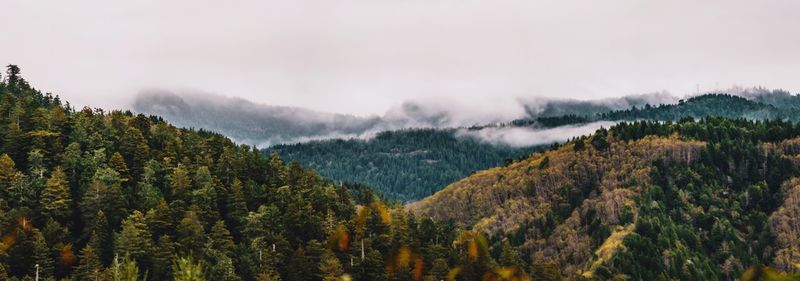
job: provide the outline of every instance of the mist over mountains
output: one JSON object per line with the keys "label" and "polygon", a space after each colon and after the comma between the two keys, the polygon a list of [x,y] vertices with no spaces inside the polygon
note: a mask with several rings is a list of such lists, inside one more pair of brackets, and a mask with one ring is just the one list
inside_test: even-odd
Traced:
{"label": "mist over mountains", "polygon": [[[536,126],[512,127],[495,125],[519,119],[530,119],[570,115],[591,116],[608,112],[639,108],[649,105],[676,104],[683,99],[665,92],[659,92],[594,100],[558,99],[538,97],[527,97],[504,103],[500,101],[489,106],[483,106],[460,101],[408,101],[388,110],[383,116],[359,116],[336,113],[321,112],[298,107],[278,106],[255,103],[244,99],[227,97],[203,92],[173,92],[165,90],[146,90],[138,94],[133,103],[133,109],[139,112],[161,116],[179,126],[209,129],[229,136],[239,142],[265,147],[273,145],[339,138],[344,139],[370,139],[380,132],[410,128],[461,128],[458,135],[477,138],[490,143],[517,146],[528,146],[563,141],[575,136],[586,134],[602,126],[614,124],[608,120],[562,128],[540,128]],[[800,98],[786,91],[739,87],[721,91],[780,108],[791,108],[800,107]],[[466,129],[478,126],[482,129]]]}

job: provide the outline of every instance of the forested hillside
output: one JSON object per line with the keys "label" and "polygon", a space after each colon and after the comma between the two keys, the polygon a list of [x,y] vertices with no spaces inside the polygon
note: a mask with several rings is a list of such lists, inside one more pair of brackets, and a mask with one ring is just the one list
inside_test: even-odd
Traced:
{"label": "forested hillside", "polygon": [[797,111],[800,106],[800,97],[780,90],[772,91],[763,90],[756,92],[745,92],[740,95],[722,94],[706,94],[689,98],[673,104],[662,104],[656,105],[646,104],[642,106],[583,115],[574,113],[570,114],[521,119],[512,121],[509,125],[516,126],[555,127],[566,125],[586,123],[597,121],[622,121],[645,120],[676,121],[684,117],[698,118],[711,117],[744,118],[754,120],[763,120],[778,119],[796,121],[800,121],[800,116]]}
{"label": "forested hillside", "polygon": [[391,199],[401,201],[414,201],[430,195],[447,185],[468,175],[472,172],[500,165],[505,161],[532,153],[536,148],[532,147],[520,148],[485,143],[475,138],[457,137],[454,129],[407,129],[403,130],[381,132],[373,138],[366,140],[355,139],[315,141],[290,145],[279,145],[271,148],[288,161],[296,161],[318,172],[325,177],[336,181],[365,183]]}
{"label": "forested hillside", "polygon": [[710,118],[698,121],[687,118],[676,123],[647,121],[621,124],[588,137],[575,140],[560,147],[502,167],[479,172],[410,207],[414,212],[440,220],[454,220],[459,224],[491,236],[490,247],[508,244],[521,250],[523,259],[535,268],[551,266],[570,279],[697,280],[729,280],[739,278],[748,267],[763,264],[771,265],[783,271],[797,271],[800,258],[797,204],[800,149],[800,126],[780,121],[756,121]]}
{"label": "forested hillside", "polygon": [[296,164],[285,164],[276,153],[267,157],[253,147],[235,144],[220,134],[177,128],[154,116],[134,115],[129,112],[85,108],[76,111],[58,98],[34,89],[20,75],[19,67],[9,65],[7,74],[0,81],[0,234],[0,280],[59,280],[328,280],[429,280],[526,279],[528,267],[520,262],[515,248],[504,247],[500,256],[491,253],[482,235],[426,218],[409,215],[401,206],[384,204],[364,186],[353,186],[354,192],[321,178],[313,172]]}

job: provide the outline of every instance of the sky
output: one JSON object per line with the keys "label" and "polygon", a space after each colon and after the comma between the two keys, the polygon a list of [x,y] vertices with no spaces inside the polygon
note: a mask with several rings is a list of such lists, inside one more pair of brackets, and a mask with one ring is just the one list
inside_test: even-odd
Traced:
{"label": "sky", "polygon": [[0,0],[0,36],[0,64],[20,64],[24,76],[41,90],[56,93],[76,104],[116,108],[125,107],[140,90],[152,88],[203,92],[242,98],[265,104],[299,106],[316,110],[361,115],[381,115],[408,100],[445,104],[472,112],[504,112],[518,109],[517,100],[533,97],[591,99],[664,91],[680,95],[735,85],[780,88],[796,93],[800,90],[800,1],[684,0],[656,1],[628,0],[589,1],[479,0],[353,0],[227,1],[169,0],[105,1],[93,0],[49,1]]}

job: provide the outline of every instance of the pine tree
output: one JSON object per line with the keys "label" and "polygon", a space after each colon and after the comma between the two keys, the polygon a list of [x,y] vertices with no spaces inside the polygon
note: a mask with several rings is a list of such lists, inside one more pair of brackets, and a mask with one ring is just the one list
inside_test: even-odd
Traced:
{"label": "pine tree", "polygon": [[103,199],[104,210],[108,218],[110,224],[112,228],[118,227],[121,221],[125,218],[128,213],[127,206],[127,201],[122,191],[122,187],[118,184],[116,184],[109,187],[106,193],[104,194]]}
{"label": "pine tree", "polygon": [[211,229],[209,234],[209,238],[211,243],[212,249],[219,251],[229,257],[233,255],[235,248],[235,243],[231,234],[227,229],[223,221],[219,220],[214,225]]}
{"label": "pine tree", "polygon": [[218,159],[216,168],[217,174],[225,185],[230,185],[235,177],[236,173],[236,159],[233,152],[230,148],[226,147],[223,150]]}
{"label": "pine tree", "polygon": [[[35,229],[34,229],[32,233],[33,243],[33,259],[36,265],[38,264],[40,275],[43,279],[54,276],[54,263],[50,248],[47,244],[45,239],[41,232]],[[33,272],[37,269],[32,267],[30,272]]]}
{"label": "pine tree", "polygon": [[211,250],[210,253],[211,259],[213,262],[211,267],[209,270],[210,280],[228,281],[241,281],[242,279],[238,276],[236,274],[232,259],[227,255],[219,251]]}
{"label": "pine tree", "polygon": [[155,209],[148,210],[146,218],[148,223],[149,228],[154,236],[155,237],[159,237],[163,235],[173,235],[173,226],[175,225],[172,218],[172,212],[169,206],[163,198],[162,198],[158,204]]}
{"label": "pine tree", "polygon": [[174,281],[203,281],[207,280],[206,277],[205,268],[202,264],[195,262],[193,258],[191,256],[179,258],[176,262],[173,267],[174,277]]}
{"label": "pine tree", "polygon": [[79,257],[79,264],[75,271],[74,276],[79,280],[103,280],[103,267],[97,254],[95,250],[91,245],[88,245],[81,250]]}
{"label": "pine tree", "polygon": [[111,275],[112,280],[119,281],[147,281],[146,274],[143,278],[140,273],[139,266],[137,262],[130,258],[126,257],[121,259],[115,257],[114,263],[110,269]]}
{"label": "pine tree", "polygon": [[130,171],[133,176],[135,181],[137,181],[141,175],[146,161],[150,152],[150,149],[145,138],[140,130],[134,127],[128,127],[120,140],[120,151],[127,161]]}
{"label": "pine tree", "polygon": [[131,177],[131,174],[127,165],[123,157],[119,152],[115,152],[112,156],[109,161],[108,166],[119,174],[120,179],[122,183],[126,183],[130,181]]}
{"label": "pine tree", "polygon": [[98,211],[93,222],[89,228],[90,234],[89,243],[94,249],[99,259],[103,265],[110,265],[114,252],[114,247],[110,229],[105,215],[102,211]]}
{"label": "pine tree", "polygon": [[324,281],[336,281],[341,280],[341,276],[345,273],[344,272],[341,262],[339,260],[331,250],[325,250],[322,255],[320,260],[319,269],[321,276],[318,276]]}
{"label": "pine tree", "polygon": [[384,265],[383,258],[380,252],[373,249],[366,253],[364,261],[359,261],[354,269],[355,271],[355,280],[368,280],[383,281],[388,280],[384,271]]}
{"label": "pine tree", "polygon": [[149,258],[152,250],[152,237],[147,227],[144,215],[138,211],[134,211],[128,218],[123,221],[122,226],[122,230],[117,238],[116,249],[119,255],[128,257],[133,260],[141,263]]}
{"label": "pine tree", "polygon": [[175,244],[169,235],[164,235],[159,237],[153,255],[153,272],[152,277],[156,280],[169,280],[172,276],[172,265],[176,260]]}
{"label": "pine tree", "polygon": [[309,280],[313,277],[311,270],[315,265],[310,262],[306,254],[305,249],[301,246],[296,249],[293,254],[291,258],[290,262],[288,266],[288,271],[287,275],[289,280]]}
{"label": "pine tree", "polygon": [[71,217],[71,205],[72,203],[70,195],[68,182],[66,178],[66,175],[61,167],[57,167],[49,178],[40,198],[40,202],[44,215],[49,216],[62,223],[66,223]]}
{"label": "pine tree", "polygon": [[8,198],[9,190],[16,182],[19,178],[19,174],[15,167],[15,163],[8,154],[2,154],[0,157],[0,193],[3,197],[1,198]]}
{"label": "pine tree", "polygon": [[247,204],[242,189],[242,182],[238,179],[234,179],[227,197],[227,208],[226,221],[235,237],[240,238],[244,229],[248,212]]}
{"label": "pine tree", "polygon": [[169,176],[170,186],[172,193],[172,200],[178,200],[178,199],[186,201],[189,199],[189,195],[191,190],[192,183],[188,173],[182,164],[178,164],[178,166],[174,169],[172,174]]}
{"label": "pine tree", "polygon": [[200,254],[205,245],[205,233],[203,227],[194,211],[188,211],[185,216],[181,221],[176,230],[177,234],[177,241],[180,246],[181,244],[182,249],[181,253],[189,255],[196,254]]}

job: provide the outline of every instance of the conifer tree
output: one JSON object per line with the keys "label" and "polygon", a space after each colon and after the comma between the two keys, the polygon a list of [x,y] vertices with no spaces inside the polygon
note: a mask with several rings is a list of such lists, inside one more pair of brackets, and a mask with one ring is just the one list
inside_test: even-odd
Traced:
{"label": "conifer tree", "polygon": [[120,152],[125,158],[131,173],[133,176],[134,181],[138,181],[143,172],[143,169],[147,160],[150,150],[146,140],[140,130],[134,127],[128,127],[120,140]]}
{"label": "conifer tree", "polygon": [[155,209],[148,210],[146,217],[147,219],[148,226],[155,238],[164,235],[172,235],[173,228],[175,224],[172,219],[172,212],[163,197],[158,204]]}
{"label": "conifer tree", "polygon": [[229,193],[227,197],[227,208],[226,221],[235,237],[241,237],[248,213],[247,205],[242,188],[242,182],[238,179],[234,179],[230,187]]}
{"label": "conifer tree", "polygon": [[[41,232],[35,229],[32,231],[33,247],[33,253],[34,267],[38,263],[38,269],[41,277],[46,279],[46,278],[54,276],[54,262],[51,250]],[[33,267],[30,272],[35,272],[36,268]]]}
{"label": "conifer tree", "polygon": [[211,243],[211,248],[220,252],[228,256],[232,256],[235,249],[235,243],[231,234],[227,229],[223,221],[219,219],[213,226],[210,231],[209,235],[209,239]]}
{"label": "conifer tree", "polygon": [[15,163],[8,154],[2,154],[0,157],[0,195],[3,195],[3,198],[8,198],[9,190],[16,182],[18,180],[19,176]]}
{"label": "conifer tree", "polygon": [[119,174],[120,180],[123,184],[128,184],[131,178],[131,173],[123,157],[119,152],[114,152],[109,161],[108,166]]}
{"label": "conifer tree", "polygon": [[170,186],[173,200],[181,200],[188,201],[191,189],[192,184],[188,172],[182,164],[178,164],[175,168],[172,173],[169,177]]}
{"label": "conifer tree", "polygon": [[103,212],[99,211],[91,227],[91,233],[90,233],[88,245],[93,246],[94,250],[100,261],[104,265],[108,265],[111,263],[114,253],[114,242],[105,216]]}
{"label": "conifer tree", "polygon": [[158,238],[153,255],[153,270],[152,277],[157,280],[169,280],[172,275],[172,265],[176,260],[177,254],[176,256],[175,244],[169,235],[163,235]]}
{"label": "conifer tree", "polygon": [[313,276],[311,271],[315,266],[311,262],[306,254],[305,249],[301,246],[296,249],[292,255],[290,262],[288,266],[288,271],[287,276],[289,280],[310,280]]}
{"label": "conifer tree", "polygon": [[179,258],[173,266],[174,281],[206,281],[206,271],[205,267],[201,264],[197,262],[190,256],[188,257],[183,257]]}
{"label": "conifer tree", "polygon": [[61,167],[57,167],[53,172],[48,180],[40,198],[40,202],[44,215],[49,216],[62,223],[66,223],[69,218],[71,218],[71,205],[72,203],[70,195],[68,182],[66,178],[66,175]]}
{"label": "conifer tree", "polygon": [[149,258],[152,250],[152,237],[147,227],[144,215],[138,211],[134,211],[127,219],[125,219],[122,224],[122,230],[117,238],[116,249],[118,254],[129,258],[134,261],[138,261],[141,263]]}
{"label": "conifer tree", "polygon": [[197,216],[196,212],[192,211],[188,211],[185,216],[181,221],[176,230],[177,234],[177,243],[183,247],[181,253],[185,255],[199,255],[204,247],[206,242],[204,229]]}
{"label": "conifer tree", "polygon": [[75,271],[74,275],[77,280],[103,280],[103,267],[97,254],[95,250],[91,245],[88,245],[82,249],[79,256],[79,263]]}
{"label": "conifer tree", "polygon": [[331,250],[325,250],[322,255],[320,259],[319,270],[321,273],[320,279],[321,277],[323,281],[336,281],[341,280],[341,276],[345,273],[344,272],[341,262],[339,260]]}

